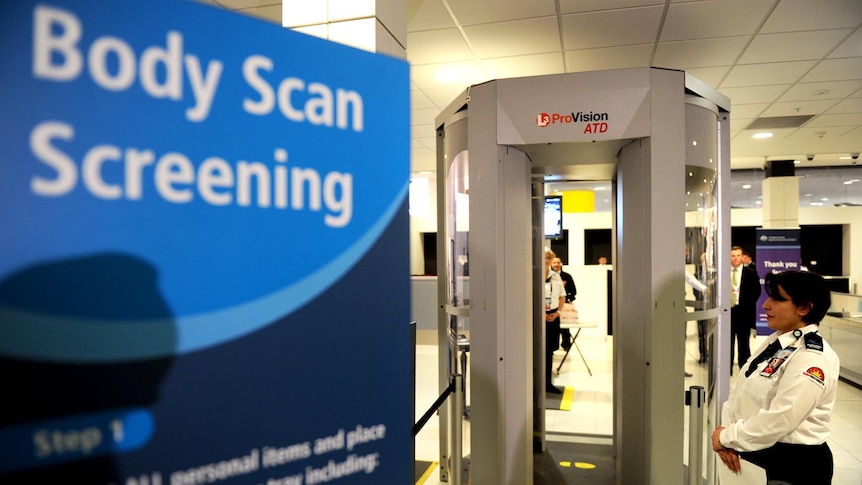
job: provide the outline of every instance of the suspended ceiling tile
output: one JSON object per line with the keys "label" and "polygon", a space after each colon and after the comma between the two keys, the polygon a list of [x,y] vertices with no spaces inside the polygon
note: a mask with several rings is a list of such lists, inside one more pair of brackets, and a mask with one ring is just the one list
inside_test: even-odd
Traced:
{"label": "suspended ceiling tile", "polygon": [[853,127],[862,125],[862,112],[855,113],[827,114],[818,116],[809,122],[806,126],[810,128],[827,127]]}
{"label": "suspended ceiling tile", "polygon": [[437,139],[436,134],[435,136],[419,137],[413,138],[417,146],[422,146],[429,149],[436,151],[436,145]]}
{"label": "suspended ceiling tile", "polygon": [[562,20],[565,50],[570,50],[654,43],[661,18],[663,8],[654,6],[629,9],[579,14],[562,15]]}
{"label": "suspended ceiling tile", "polygon": [[407,31],[411,32],[442,29],[457,27],[441,1],[437,0],[411,0],[408,2],[407,15]]}
{"label": "suspended ceiling tile", "polygon": [[670,41],[725,37],[741,35],[749,36],[760,24],[769,10],[770,2],[743,0],[711,0],[707,1],[671,4],[661,34],[661,41]]}
{"label": "suspended ceiling tile", "polygon": [[842,28],[856,28],[862,20],[862,1],[856,0],[781,0],[759,32],[764,33],[785,32]]}
{"label": "suspended ceiling tile", "polygon": [[648,67],[652,50],[652,44],[636,45],[593,49],[571,50],[565,52],[566,65],[569,72],[591,71],[596,70],[642,67]]}
{"label": "suspended ceiling tile", "polygon": [[426,138],[436,136],[436,131],[433,124],[426,124],[422,125],[411,125],[411,138]]}
{"label": "suspended ceiling tile", "polygon": [[825,112],[838,102],[834,99],[824,99],[822,100],[785,102],[774,103],[759,116],[762,117],[776,117],[805,115],[817,115]]}
{"label": "suspended ceiling tile", "polygon": [[736,144],[743,154],[750,155],[767,155],[771,154],[782,153],[781,147],[784,140],[798,130],[798,128],[789,128],[785,129],[772,129],[768,131],[773,133],[773,137],[764,139],[756,139],[751,137],[756,133],[762,132],[767,130],[742,130],[733,140],[733,144]]}
{"label": "suspended ceiling tile", "polygon": [[713,88],[719,85],[720,82],[730,70],[731,66],[728,65],[724,66],[709,67],[695,68],[685,68],[685,70],[696,78],[702,81]]}
{"label": "suspended ceiling tile", "polygon": [[499,79],[537,75],[558,74],[563,72],[563,63],[562,54],[558,52],[500,58],[483,59],[481,63],[485,71],[491,79]]}
{"label": "suspended ceiling tile", "polygon": [[779,97],[790,85],[786,84],[781,85],[763,86],[747,87],[743,88],[735,87],[728,88],[720,87],[719,90],[731,99],[731,112],[733,112],[733,106],[740,104],[771,103]]}
{"label": "suspended ceiling tile", "polygon": [[732,65],[746,44],[748,38],[743,36],[716,39],[710,39],[664,42],[659,43],[653,63],[655,66],[679,68],[696,68]]}
{"label": "suspended ceiling tile", "polygon": [[442,109],[446,107],[470,85],[466,83],[459,83],[433,88],[423,89],[423,92],[438,106]]}
{"label": "suspended ceiling tile", "polygon": [[646,6],[663,5],[665,0],[559,0],[561,14],[577,13],[581,13],[604,10],[613,10],[631,8]]}
{"label": "suspended ceiling tile", "polygon": [[862,29],[856,31],[828,56],[829,58],[862,57]]}
{"label": "suspended ceiling tile", "polygon": [[[807,126],[799,129],[795,136],[799,142],[818,143],[829,142],[831,139],[845,144],[847,150],[840,151],[847,151],[854,150],[854,146],[858,147],[858,143],[854,143],[850,144],[845,142],[854,140],[854,137],[848,135],[848,133],[852,134],[854,127],[827,127]],[[837,146],[839,149],[844,147]],[[814,147],[811,151],[814,152]],[[837,150],[829,150],[832,151],[839,151]],[[859,138],[855,138],[857,141]]]}
{"label": "suspended ceiling tile", "polygon": [[862,112],[862,97],[858,97],[856,98],[847,98],[837,103],[829,109],[826,113],[829,114],[858,113]]}
{"label": "suspended ceiling tile", "polygon": [[816,100],[821,99],[842,99],[862,88],[862,79],[854,81],[840,81],[828,82],[800,83],[795,85],[782,95],[780,101]]}
{"label": "suspended ceiling tile", "polygon": [[834,49],[850,33],[849,29],[837,30],[766,34],[757,35],[739,60],[739,64],[765,63],[806,59],[821,59]]}
{"label": "suspended ceiling tile", "polygon": [[518,0],[495,0],[491,2],[472,0],[448,0],[448,5],[452,10],[458,23],[463,26],[511,20],[550,16],[556,15],[554,0],[532,0],[528,1]]}
{"label": "suspended ceiling tile", "polygon": [[468,86],[489,80],[476,60],[460,62],[419,65],[412,66],[411,75],[424,92],[435,102],[429,91],[432,88],[457,88],[461,91]]}
{"label": "suspended ceiling tile", "polygon": [[744,130],[750,123],[754,121],[754,118],[735,118],[731,117],[730,122],[730,132],[731,136],[735,135]]}
{"label": "suspended ceiling tile", "polygon": [[411,101],[411,109],[414,110],[432,108],[437,108],[424,92],[416,88],[414,83],[411,87],[410,97]]}
{"label": "suspended ceiling tile", "polygon": [[850,146],[849,150],[851,150],[854,152],[860,152],[858,140],[862,140],[862,125],[842,134],[841,137],[849,142]]}
{"label": "suspended ceiling tile", "polygon": [[513,21],[501,22],[464,27],[464,31],[476,56],[480,58],[517,56],[521,55],[545,53],[561,50],[559,30],[556,17],[547,17]]}
{"label": "suspended ceiling tile", "polygon": [[731,119],[732,123],[736,119],[749,119],[750,121],[761,116],[764,111],[771,104],[767,103],[743,104],[731,104]]}
{"label": "suspended ceiling tile", "polygon": [[407,33],[407,59],[412,64],[428,64],[457,61],[472,60],[473,56],[458,29],[453,28],[449,29],[415,32]]}
{"label": "suspended ceiling tile", "polygon": [[862,57],[856,57],[854,58],[826,59],[821,62],[809,73],[803,78],[802,82],[832,81],[862,79]]}
{"label": "suspended ceiling tile", "polygon": [[796,82],[817,63],[813,60],[807,61],[781,62],[775,63],[738,65],[733,68],[722,83],[722,88],[749,86],[754,86],[778,84],[782,82]]}
{"label": "suspended ceiling tile", "polygon": [[269,6],[264,6],[245,8],[235,10],[237,13],[251,16],[263,20],[282,26],[282,7],[280,1],[277,5]]}
{"label": "suspended ceiling tile", "polygon": [[411,125],[433,125],[435,121],[436,116],[440,113],[441,110],[435,107],[431,108],[421,109],[415,109],[411,111]]}

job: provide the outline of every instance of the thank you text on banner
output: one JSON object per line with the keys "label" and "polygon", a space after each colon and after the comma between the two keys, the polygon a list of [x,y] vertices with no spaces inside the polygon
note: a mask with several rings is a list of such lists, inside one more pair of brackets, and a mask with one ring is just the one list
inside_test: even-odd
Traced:
{"label": "thank you text on banner", "polygon": [[[780,272],[790,270],[801,271],[801,242],[799,229],[756,229],[756,269],[762,286],[766,274],[773,272]],[[757,307],[758,311],[757,328],[759,335],[770,335],[773,331],[768,328],[765,311],[761,307],[768,297],[764,289],[759,299]]]}

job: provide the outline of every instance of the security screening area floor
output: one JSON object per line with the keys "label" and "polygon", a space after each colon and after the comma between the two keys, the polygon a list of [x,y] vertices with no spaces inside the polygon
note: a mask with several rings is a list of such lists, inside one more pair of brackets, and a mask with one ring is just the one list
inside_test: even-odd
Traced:
{"label": "security screening area floor", "polygon": [[[583,330],[577,341],[593,373],[591,377],[581,359],[570,354],[554,379],[557,386],[566,390],[563,395],[549,400],[546,416],[547,451],[534,457],[534,485],[616,485],[615,460],[612,452],[613,416],[612,375],[613,337],[605,337],[605,328],[600,327]],[[828,442],[834,456],[835,470],[832,482],[837,485],[862,484],[862,390],[841,380],[834,412],[832,434]],[[420,345],[416,349],[416,417],[417,421],[439,395],[437,387],[438,355],[436,345]],[[442,485],[439,476],[439,419],[435,415],[416,436],[416,459],[433,463],[427,472],[417,477],[416,485]],[[681,407],[683,394],[691,386],[705,386],[707,381],[707,364],[698,364],[698,347],[696,322],[687,322],[685,368],[693,377],[685,378],[683,389],[679,390]],[[464,420],[464,456],[470,456],[470,422]],[[559,349],[554,355],[554,370],[562,360],[564,351]],[[688,457],[679,457],[683,464]],[[686,431],[689,417],[686,411]],[[731,387],[736,382],[732,376]],[[465,484],[469,476],[465,473]]]}

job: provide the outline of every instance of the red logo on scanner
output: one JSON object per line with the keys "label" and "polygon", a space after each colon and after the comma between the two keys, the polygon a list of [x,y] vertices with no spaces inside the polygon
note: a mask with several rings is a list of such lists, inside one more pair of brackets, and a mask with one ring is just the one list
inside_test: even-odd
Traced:
{"label": "red logo on scanner", "polygon": [[581,112],[573,113],[541,113],[537,115],[536,122],[539,127],[546,127],[550,125],[559,123],[562,124],[586,123],[584,133],[605,133],[608,129],[608,113],[595,113],[591,111],[588,113]]}

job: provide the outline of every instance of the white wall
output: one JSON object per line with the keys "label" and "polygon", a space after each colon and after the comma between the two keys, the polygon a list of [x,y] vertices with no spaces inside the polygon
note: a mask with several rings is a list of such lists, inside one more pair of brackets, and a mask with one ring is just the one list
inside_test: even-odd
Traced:
{"label": "white wall", "polygon": [[423,195],[419,197],[414,196],[415,192],[411,190],[410,242],[410,269],[411,275],[424,275],[424,260],[421,234],[425,232],[437,232],[437,197],[436,176],[413,176],[411,180],[411,189],[416,185],[424,185],[419,191]]}
{"label": "white wall", "polygon": [[612,225],[612,212],[595,212],[593,213],[565,213],[563,220],[564,229],[568,229],[568,239],[569,245],[568,264],[564,266],[564,270],[572,275],[577,287],[577,298],[576,303],[579,313],[579,320],[586,322],[601,322],[603,327],[607,321],[607,272],[612,266],[602,266],[594,264],[584,265],[585,247],[584,242],[584,231],[588,229],[610,229]]}

